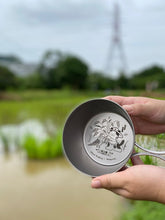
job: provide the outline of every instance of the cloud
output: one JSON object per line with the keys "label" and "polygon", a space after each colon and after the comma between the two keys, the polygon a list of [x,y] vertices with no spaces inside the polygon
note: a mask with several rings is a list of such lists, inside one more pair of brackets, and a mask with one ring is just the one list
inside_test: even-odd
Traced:
{"label": "cloud", "polygon": [[[6,0],[0,2],[1,11],[0,16],[0,37],[1,53],[10,53],[18,55],[28,61],[39,61],[43,53],[48,49],[57,49],[72,53],[77,54],[87,60],[94,69],[103,69],[107,57],[112,31],[111,25],[112,21],[113,4],[116,0],[36,0]],[[146,0],[117,0],[120,2],[122,23],[122,38],[129,68],[129,70],[134,70],[154,62],[164,62],[165,28],[165,2],[161,0],[154,1]]]}
{"label": "cloud", "polygon": [[59,0],[53,1],[55,0],[36,0],[34,4],[32,1],[30,5],[28,0],[24,0],[26,1],[21,1],[17,3],[14,7],[13,12],[14,10],[14,15],[17,19],[18,21],[22,22],[26,22],[26,24],[33,25],[41,25],[48,24],[48,25],[60,23],[65,22],[65,23],[72,22],[86,22],[92,20],[96,20],[98,16],[99,17],[103,15],[105,13],[105,9],[104,4],[100,3],[102,2],[98,0],[83,1],[63,0],[57,1]]}

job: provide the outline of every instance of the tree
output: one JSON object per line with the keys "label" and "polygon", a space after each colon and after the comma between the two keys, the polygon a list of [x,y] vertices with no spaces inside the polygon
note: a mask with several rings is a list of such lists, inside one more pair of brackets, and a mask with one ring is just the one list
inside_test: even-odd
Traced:
{"label": "tree", "polygon": [[87,64],[80,59],[76,57],[71,55],[68,55],[64,57],[60,60],[59,61],[57,64],[55,73],[56,75],[56,79],[60,80],[58,79],[61,77],[62,82],[63,86],[68,86],[72,88],[73,89],[85,89],[87,86],[88,71],[88,67]]}
{"label": "tree", "polygon": [[37,72],[35,72],[31,74],[26,76],[27,77],[24,77],[20,78],[19,87],[22,89],[27,89],[38,88],[42,88],[41,77],[39,73]]}
{"label": "tree", "polygon": [[99,72],[94,72],[89,74],[88,83],[88,88],[94,90],[99,90],[114,89],[115,87],[115,80],[114,80],[109,77],[104,75],[103,73]]}
{"label": "tree", "polygon": [[130,80],[130,85],[131,89],[145,89],[148,83],[157,82],[159,86],[159,88],[164,88],[165,84],[165,72],[163,68],[158,66],[154,66],[147,68],[140,72],[133,75]]}
{"label": "tree", "polygon": [[72,55],[63,55],[61,52],[57,51],[47,51],[44,55],[40,64],[38,68],[38,71],[41,77],[42,83],[44,88],[50,89],[57,88],[59,89],[66,86],[71,88],[74,89],[85,89],[87,84],[88,71],[88,67],[87,64],[80,59]]}
{"label": "tree", "polygon": [[0,90],[7,90],[5,89],[16,87],[17,83],[16,80],[16,76],[8,69],[6,67],[0,66]]}
{"label": "tree", "polygon": [[44,54],[40,64],[39,64],[38,68],[38,72],[40,76],[39,78],[41,81],[41,87],[48,88],[46,89],[56,88],[55,81],[55,77],[56,73],[55,69],[58,62],[62,59],[62,55],[61,52],[52,50],[53,51],[48,51]]}
{"label": "tree", "polygon": [[117,80],[117,86],[122,89],[129,89],[129,79],[125,76],[124,72],[123,74],[122,72]]}

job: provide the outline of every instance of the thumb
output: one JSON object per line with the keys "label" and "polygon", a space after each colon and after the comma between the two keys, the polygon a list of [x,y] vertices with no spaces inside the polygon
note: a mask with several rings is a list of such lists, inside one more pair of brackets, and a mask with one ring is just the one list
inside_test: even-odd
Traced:
{"label": "thumb", "polygon": [[122,188],[125,183],[126,179],[124,173],[126,172],[124,171],[120,171],[120,172],[109,174],[97,177],[93,179],[91,184],[92,188],[103,188],[111,190],[112,189],[118,188]]}

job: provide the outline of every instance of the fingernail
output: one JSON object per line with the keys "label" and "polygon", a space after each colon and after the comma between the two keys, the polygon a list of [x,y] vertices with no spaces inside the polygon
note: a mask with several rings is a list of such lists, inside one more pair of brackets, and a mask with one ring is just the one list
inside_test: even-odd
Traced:
{"label": "fingernail", "polygon": [[130,105],[123,105],[123,107],[128,113],[132,113],[133,111],[133,107]]}
{"label": "fingernail", "polygon": [[101,188],[101,181],[99,180],[93,180],[92,183],[92,188]]}

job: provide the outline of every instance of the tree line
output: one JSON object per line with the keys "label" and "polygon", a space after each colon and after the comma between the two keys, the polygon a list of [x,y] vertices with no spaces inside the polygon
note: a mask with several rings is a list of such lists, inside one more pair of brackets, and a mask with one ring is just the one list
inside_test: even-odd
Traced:
{"label": "tree line", "polygon": [[88,64],[78,57],[70,54],[63,54],[58,51],[49,51],[44,54],[35,72],[24,77],[20,77],[4,66],[0,66],[0,90],[15,89],[63,89],[67,88],[71,89],[82,90],[88,89],[89,90],[104,90],[127,89],[133,90],[140,89],[148,89],[165,88],[165,69],[160,66],[152,66],[136,73],[134,73],[129,77],[123,73],[116,79],[106,75],[103,72],[91,71]]}

